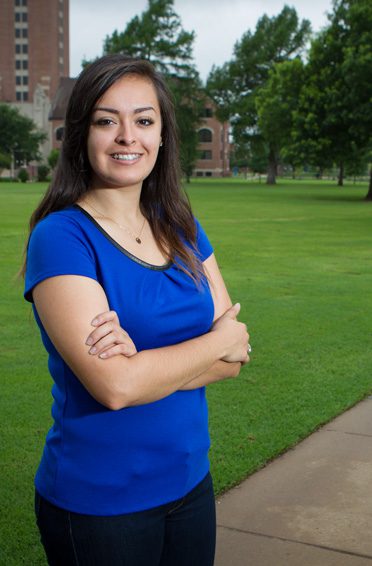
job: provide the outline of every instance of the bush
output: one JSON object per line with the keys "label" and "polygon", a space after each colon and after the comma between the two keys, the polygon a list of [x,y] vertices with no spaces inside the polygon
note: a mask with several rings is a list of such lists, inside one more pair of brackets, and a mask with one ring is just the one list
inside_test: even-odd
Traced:
{"label": "bush", "polygon": [[59,150],[57,149],[52,149],[48,157],[48,162],[51,169],[54,169],[58,161],[59,155]]}
{"label": "bush", "polygon": [[28,181],[29,177],[29,175],[26,169],[22,168],[19,172],[18,174],[18,178],[21,182],[25,183]]}
{"label": "bush", "polygon": [[43,182],[47,181],[48,176],[49,172],[49,167],[46,165],[39,165],[37,168],[37,179],[39,182]]}

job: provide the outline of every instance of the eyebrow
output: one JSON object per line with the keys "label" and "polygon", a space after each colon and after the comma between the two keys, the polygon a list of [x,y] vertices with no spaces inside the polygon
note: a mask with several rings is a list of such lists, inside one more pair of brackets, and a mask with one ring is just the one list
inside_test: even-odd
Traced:
{"label": "eyebrow", "polygon": [[[95,107],[93,111],[103,111],[118,115],[120,113],[119,110],[113,108],[105,107]],[[151,110],[155,112],[156,112],[154,108],[151,106],[146,106],[148,107],[144,107],[138,108],[134,110],[134,114],[142,113],[142,112]]]}

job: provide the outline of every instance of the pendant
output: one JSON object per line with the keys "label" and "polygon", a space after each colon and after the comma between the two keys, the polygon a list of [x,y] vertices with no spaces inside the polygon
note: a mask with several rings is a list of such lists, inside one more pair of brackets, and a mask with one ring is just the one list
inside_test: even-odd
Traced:
{"label": "pendant", "polygon": [[138,244],[141,244],[142,243],[140,238],[138,237],[136,237],[135,240]]}

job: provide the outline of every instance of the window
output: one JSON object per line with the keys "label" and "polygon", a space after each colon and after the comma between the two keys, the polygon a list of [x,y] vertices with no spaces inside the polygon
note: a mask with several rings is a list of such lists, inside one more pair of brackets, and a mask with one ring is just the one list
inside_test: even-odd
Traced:
{"label": "window", "polygon": [[16,38],[20,38],[21,36],[21,31],[18,27],[15,31],[15,36]]}
{"label": "window", "polygon": [[22,93],[18,91],[16,93],[16,99],[17,101],[21,101],[22,99]]}
{"label": "window", "polygon": [[209,117],[213,117],[213,112],[212,108],[205,108],[201,111],[200,116],[201,117],[207,118]]}
{"label": "window", "polygon": [[23,6],[27,6],[27,0],[22,0],[22,4]]}
{"label": "window", "polygon": [[26,70],[28,69],[28,62],[27,60],[23,60],[22,64],[22,68]]}
{"label": "window", "polygon": [[16,22],[20,22],[21,20],[21,15],[18,11],[16,14],[15,12],[15,20]]}
{"label": "window", "polygon": [[26,44],[22,45],[22,53],[27,54],[28,52],[28,45],[24,45]]}
{"label": "window", "polygon": [[212,172],[210,171],[206,171],[205,174],[206,177],[212,177]]}
{"label": "window", "polygon": [[28,30],[29,29],[26,28],[22,29],[22,36],[23,38],[27,38],[28,36]]}
{"label": "window", "polygon": [[23,76],[23,85],[28,85],[28,76]]}
{"label": "window", "polygon": [[204,151],[200,151],[199,155],[199,159],[204,160],[211,160],[212,158],[212,151],[210,150],[202,150]]}
{"label": "window", "polygon": [[21,0],[15,0],[15,6],[20,6],[21,4]]}
{"label": "window", "polygon": [[199,130],[198,134],[199,142],[203,143],[206,142],[212,142],[212,134],[211,130],[204,128],[200,130]]}
{"label": "window", "polygon": [[20,44],[16,44],[15,49],[16,54],[20,54],[21,52],[21,46]]}
{"label": "window", "polygon": [[23,99],[24,101],[28,101],[28,92],[24,92],[23,95]]}
{"label": "window", "polygon": [[55,132],[57,142],[58,141],[62,141],[64,132],[64,128],[65,127],[61,126],[57,128]]}
{"label": "window", "polygon": [[22,15],[22,22],[27,22],[28,20],[28,14],[25,12],[23,12]]}
{"label": "window", "polygon": [[20,85],[21,83],[21,78],[20,76],[16,76],[16,85]]}
{"label": "window", "polygon": [[15,68],[18,70],[22,69],[21,68],[21,62],[20,60],[16,60],[15,64]]}

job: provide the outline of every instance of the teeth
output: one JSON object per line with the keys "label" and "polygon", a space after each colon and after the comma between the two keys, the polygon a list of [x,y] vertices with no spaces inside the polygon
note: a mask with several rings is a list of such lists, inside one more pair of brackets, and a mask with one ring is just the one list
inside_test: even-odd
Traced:
{"label": "teeth", "polygon": [[113,154],[112,156],[114,159],[128,161],[132,161],[140,157],[140,154]]}

